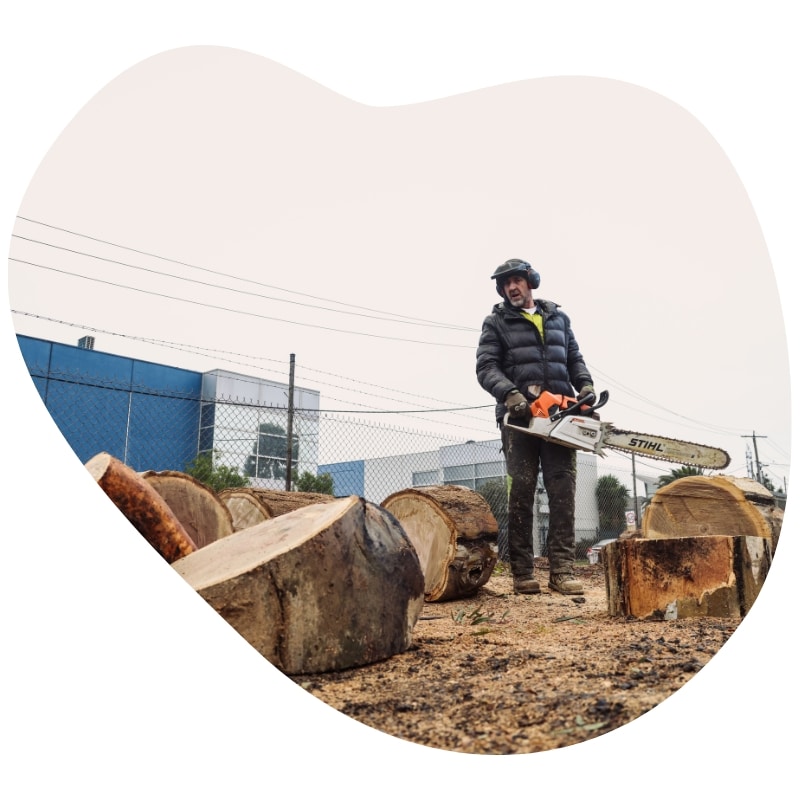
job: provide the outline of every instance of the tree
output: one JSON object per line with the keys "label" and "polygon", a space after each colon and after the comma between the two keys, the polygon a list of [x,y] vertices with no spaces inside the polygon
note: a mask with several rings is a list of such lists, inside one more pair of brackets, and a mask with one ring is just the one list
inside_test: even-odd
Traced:
{"label": "tree", "polygon": [[216,451],[199,453],[193,460],[186,465],[184,472],[198,480],[216,492],[222,491],[223,489],[244,487],[249,485],[248,478],[240,474],[237,468],[214,463]]}
{"label": "tree", "polygon": [[627,509],[629,498],[629,490],[614,475],[603,475],[598,480],[595,489],[599,515],[599,533],[601,538],[617,536],[625,530],[627,524],[625,513]]}
{"label": "tree", "polygon": [[658,486],[661,487],[665,486],[674,481],[685,477],[694,476],[700,476],[704,474],[702,469],[692,466],[685,465],[681,467],[674,469],[669,473],[660,477],[658,482]]}
{"label": "tree", "polygon": [[[248,477],[286,479],[287,448],[287,433],[285,429],[278,425],[270,423],[261,423],[258,428],[256,440],[253,445],[252,454],[247,457],[244,467],[244,472]],[[292,442],[292,457],[293,461],[298,458],[299,450],[299,438],[295,435]]]}
{"label": "tree", "polygon": [[304,471],[300,476],[295,469],[292,476],[293,484],[295,491],[310,492],[333,495],[334,493],[334,485],[333,476],[329,473],[324,473],[317,475]]}

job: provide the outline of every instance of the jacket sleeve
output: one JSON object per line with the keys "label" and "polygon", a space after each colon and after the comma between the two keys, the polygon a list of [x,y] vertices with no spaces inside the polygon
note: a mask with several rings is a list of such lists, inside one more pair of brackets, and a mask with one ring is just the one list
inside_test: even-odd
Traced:
{"label": "jacket sleeve", "polygon": [[484,319],[476,355],[476,373],[478,381],[482,388],[493,396],[498,403],[502,403],[509,392],[517,386],[504,374],[502,367],[504,362],[505,348],[494,319],[491,315]]}

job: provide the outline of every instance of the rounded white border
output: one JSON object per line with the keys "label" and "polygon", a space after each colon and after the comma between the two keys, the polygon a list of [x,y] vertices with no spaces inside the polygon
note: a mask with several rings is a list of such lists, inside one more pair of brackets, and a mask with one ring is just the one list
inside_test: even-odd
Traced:
{"label": "rounded white border", "polygon": [[[568,790],[598,792],[614,783],[614,796],[674,796],[676,779],[698,792],[737,787],[740,794],[777,781],[791,763],[783,719],[791,723],[796,702],[789,678],[789,643],[794,626],[787,571],[796,550],[790,502],[781,549],[762,597],[722,653],[674,697],[622,730],[564,751],[516,757],[474,757],[430,751],[363,729],[266,670],[261,660],[233,644],[224,625],[205,643],[191,633],[210,624],[180,588],[161,596],[154,586],[140,586],[137,564],[147,561],[146,551],[112,532],[120,523],[114,511],[84,505],[93,489],[53,430],[23,367],[9,318],[1,346],[9,379],[2,395],[9,515],[4,538],[4,720],[8,741],[3,783],[39,796],[75,782],[85,796],[143,788],[156,794],[239,795],[316,789],[397,796],[467,780],[471,793],[508,791],[508,781],[538,791],[566,779]],[[629,81],[663,94],[689,110],[712,132],[740,174],[762,226],[783,298],[788,297],[797,256],[798,125],[796,115],[798,60],[793,20],[784,4],[767,2],[750,8],[709,2],[650,4],[611,2],[461,4],[457,3],[233,3],[217,6],[182,2],[70,3],[31,2],[3,11],[4,115],[3,225],[9,238],[17,207],[44,153],[81,105],[122,71],[161,50],[196,44],[220,44],[262,54],[358,101],[378,105],[416,102],[506,82],[549,75],[592,75]],[[785,304],[791,363],[795,364],[796,325]]]}

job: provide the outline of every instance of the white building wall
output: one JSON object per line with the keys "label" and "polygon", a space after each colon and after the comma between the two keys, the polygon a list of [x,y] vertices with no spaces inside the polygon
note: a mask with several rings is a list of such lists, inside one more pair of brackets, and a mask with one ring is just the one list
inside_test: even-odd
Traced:
{"label": "white building wall", "polygon": [[[260,423],[270,423],[288,431],[288,414],[289,384],[263,379],[226,370],[213,370],[202,375],[202,394],[204,402],[217,404],[214,422],[213,447],[221,463],[241,470],[245,459],[252,453],[253,443],[257,441]],[[301,474],[306,470],[316,475],[318,460],[319,426],[319,392],[295,386],[293,404],[295,412],[292,423],[292,433],[299,441],[298,462],[292,466]],[[286,478],[251,478],[251,485],[258,487],[284,489]]]}
{"label": "white building wall", "polygon": [[585,539],[594,539],[599,526],[599,514],[595,490],[598,478],[597,465],[597,456],[590,453],[577,452],[577,461],[576,516],[575,520],[576,540]]}
{"label": "white building wall", "polygon": [[413,487],[414,472],[435,472],[441,477],[441,460],[440,451],[431,451],[365,460],[364,465],[364,496],[366,500],[380,505],[390,494]]}
{"label": "white building wall", "polygon": [[[468,442],[443,447],[437,450],[368,460],[364,461],[364,494],[368,501],[380,503],[392,493],[414,487],[414,473],[436,473],[427,483],[453,482],[447,480],[446,473],[456,471],[461,467],[474,478],[473,486],[479,485],[482,478],[502,477],[506,474],[503,468],[491,469],[492,475],[487,475],[481,466],[504,462],[499,439],[479,442]],[[587,539],[594,540],[599,521],[595,490],[597,479],[597,456],[591,453],[577,452],[576,540]],[[534,508],[534,547],[537,555],[542,554],[549,510],[546,494],[540,494]]]}

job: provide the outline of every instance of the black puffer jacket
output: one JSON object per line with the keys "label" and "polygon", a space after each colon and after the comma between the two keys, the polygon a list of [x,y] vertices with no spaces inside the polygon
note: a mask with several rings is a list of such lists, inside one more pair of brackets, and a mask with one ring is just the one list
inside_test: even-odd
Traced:
{"label": "black puffer jacket", "polygon": [[490,315],[484,320],[476,356],[476,372],[479,384],[497,400],[495,416],[499,424],[505,413],[504,399],[511,390],[516,388],[530,400],[535,399],[528,388],[534,385],[553,393],[574,396],[584,386],[593,382],[571,328],[570,320],[555,302],[537,299],[536,304],[543,316],[544,338],[543,342],[536,326],[519,311],[506,302],[495,305]]}

